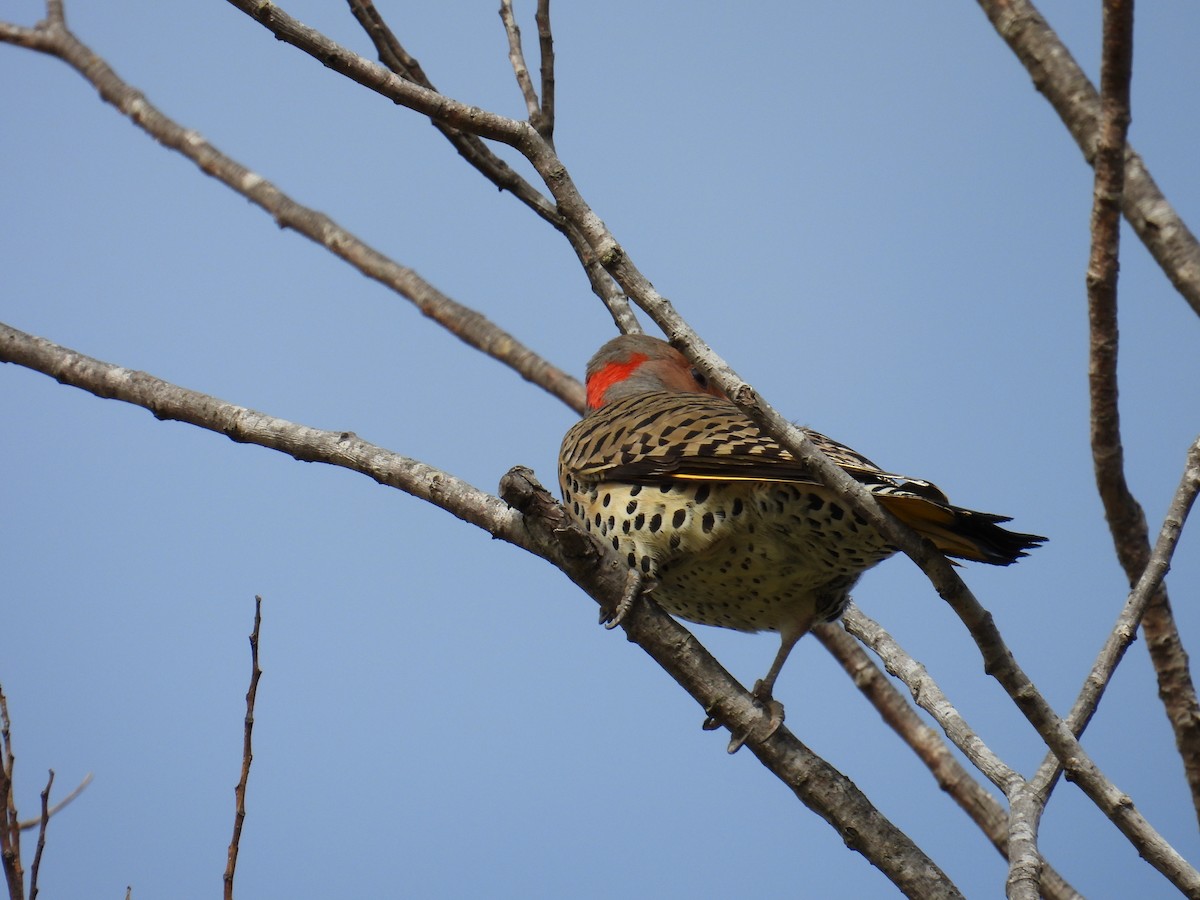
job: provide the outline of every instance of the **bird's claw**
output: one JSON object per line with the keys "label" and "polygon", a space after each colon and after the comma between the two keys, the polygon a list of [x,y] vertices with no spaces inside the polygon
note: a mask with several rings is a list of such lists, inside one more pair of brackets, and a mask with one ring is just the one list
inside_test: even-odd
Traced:
{"label": "bird's claw", "polygon": [[[727,750],[728,754],[734,754],[752,738],[763,742],[771,737],[784,722],[785,714],[783,705],[772,696],[769,690],[760,679],[755,685],[752,694],[755,704],[764,710],[769,717],[765,731],[756,735],[753,728],[732,734]],[[706,710],[709,714],[702,724],[702,728],[707,731],[716,730],[722,724],[711,714],[711,710]]]}
{"label": "bird's claw", "polygon": [[621,597],[615,609],[610,610],[605,607],[601,607],[599,622],[608,630],[618,627],[626,617],[642,590],[643,582],[643,576],[635,569],[628,569],[625,586]]}

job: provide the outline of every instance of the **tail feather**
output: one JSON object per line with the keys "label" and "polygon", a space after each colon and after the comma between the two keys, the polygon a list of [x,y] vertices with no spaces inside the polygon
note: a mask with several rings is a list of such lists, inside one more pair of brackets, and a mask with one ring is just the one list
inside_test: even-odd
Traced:
{"label": "tail feather", "polygon": [[1010,565],[1047,540],[1042,536],[1011,531],[1001,527],[999,523],[1010,521],[1009,517],[975,511],[932,501],[923,497],[892,494],[878,497],[879,501],[894,515],[904,523],[932,541],[939,551],[949,556],[1001,566]]}

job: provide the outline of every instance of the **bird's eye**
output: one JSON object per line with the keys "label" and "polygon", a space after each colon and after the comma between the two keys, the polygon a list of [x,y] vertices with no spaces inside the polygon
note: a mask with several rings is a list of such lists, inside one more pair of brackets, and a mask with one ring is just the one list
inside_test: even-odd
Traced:
{"label": "bird's eye", "polygon": [[691,375],[698,386],[702,389],[708,389],[708,380],[706,376],[696,368],[691,368]]}

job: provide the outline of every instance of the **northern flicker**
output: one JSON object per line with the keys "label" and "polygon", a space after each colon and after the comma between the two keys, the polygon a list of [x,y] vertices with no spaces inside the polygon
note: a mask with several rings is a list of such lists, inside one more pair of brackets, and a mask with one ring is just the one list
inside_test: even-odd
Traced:
{"label": "northern flicker", "polygon": [[[559,476],[565,505],[586,529],[612,545],[643,578],[643,589],[666,611],[692,622],[750,632],[775,631],[781,635],[781,648],[753,694],[772,710],[772,731],[782,719],[782,708],[772,700],[773,685],[794,644],[817,623],[837,619],[850,601],[850,591],[863,572],[895,553],[895,548],[728,399],[668,343],[645,335],[624,335],[607,342],[587,364],[587,414],[567,432],[560,451]],[[997,565],[1010,565],[1046,539],[1000,528],[1009,518],[953,506],[934,484],[885,472],[863,456],[817,432],[806,429],[807,436],[840,467],[870,490],[885,508],[949,556]]]}

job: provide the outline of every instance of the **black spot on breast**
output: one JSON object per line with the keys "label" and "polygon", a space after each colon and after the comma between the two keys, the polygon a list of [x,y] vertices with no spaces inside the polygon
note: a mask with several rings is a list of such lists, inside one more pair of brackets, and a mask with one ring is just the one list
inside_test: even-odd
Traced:
{"label": "black spot on breast", "polygon": [[832,520],[839,521],[844,517],[845,513],[841,507],[835,504],[831,504],[829,510],[829,514]]}
{"label": "black spot on breast", "polygon": [[743,501],[739,498],[734,498],[731,508],[730,513],[734,517],[741,515],[744,509]]}
{"label": "black spot on breast", "polygon": [[607,507],[610,505],[611,499],[611,493],[605,493],[602,498],[602,506]]}
{"label": "black spot on breast", "polygon": [[711,492],[709,485],[702,485],[696,489],[694,497],[694,502],[698,504],[702,504],[706,502]]}
{"label": "black spot on breast", "polygon": [[652,533],[656,533],[661,529],[662,523],[662,518],[661,514],[654,514],[649,521],[649,531]]}
{"label": "black spot on breast", "polygon": [[686,519],[686,509],[677,509],[673,515],[672,520],[673,527],[677,529],[683,525]]}
{"label": "black spot on breast", "polygon": [[708,512],[703,515],[701,523],[702,529],[704,533],[710,533],[715,526],[715,517],[712,512]]}
{"label": "black spot on breast", "polygon": [[635,485],[630,488],[630,496],[637,496],[641,492],[642,486],[640,485]]}
{"label": "black spot on breast", "polygon": [[810,494],[808,497],[808,502],[807,506],[809,510],[816,511],[822,509],[824,505],[824,500],[820,497],[814,494]]}
{"label": "black spot on breast", "polygon": [[633,526],[635,530],[640,530],[644,527],[645,521],[645,515],[642,513],[638,513],[634,520]]}

